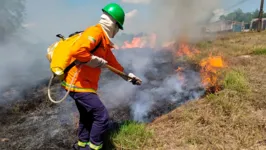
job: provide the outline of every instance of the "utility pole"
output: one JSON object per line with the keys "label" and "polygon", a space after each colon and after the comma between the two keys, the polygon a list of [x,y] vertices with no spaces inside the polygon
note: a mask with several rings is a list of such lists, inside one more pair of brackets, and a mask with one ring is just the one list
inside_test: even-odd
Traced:
{"label": "utility pole", "polygon": [[262,23],[263,14],[264,0],[261,0],[260,9],[258,20],[258,32],[261,32],[262,28],[262,25],[263,21]]}

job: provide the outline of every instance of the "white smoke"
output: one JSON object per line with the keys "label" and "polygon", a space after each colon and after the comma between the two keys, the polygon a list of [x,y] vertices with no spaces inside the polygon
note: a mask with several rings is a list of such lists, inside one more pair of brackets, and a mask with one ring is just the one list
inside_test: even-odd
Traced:
{"label": "white smoke", "polygon": [[[1,14],[4,6],[9,3],[5,8],[13,10],[24,10],[11,6],[21,0],[1,0],[0,5],[0,16],[1,20],[0,25],[0,78],[1,80],[0,89],[8,87],[8,92],[3,93],[4,98],[1,97],[0,102],[15,99],[13,96],[17,91],[27,89],[30,94],[24,100],[47,100],[43,95],[41,90],[37,90],[28,89],[30,85],[39,84],[42,79],[48,78],[50,74],[48,62],[45,57],[47,47],[54,42],[56,34],[60,33],[67,35],[76,31],[84,30],[87,26],[94,25],[98,21],[101,14],[101,9],[107,2],[101,5],[96,5],[94,1],[79,1],[87,4],[75,6],[64,0],[48,0],[42,1],[38,0],[26,0],[26,14],[24,22],[19,19],[24,18],[18,15],[18,24],[26,29],[8,30],[13,24],[6,24],[10,21],[10,17],[6,14]],[[120,111],[124,107],[130,109],[131,118],[138,121],[148,121],[174,108],[187,100],[195,99],[202,95],[202,91],[200,88],[200,77],[198,73],[192,69],[184,74],[187,80],[185,83],[180,81],[174,70],[177,66],[173,66],[172,54],[156,53],[154,51],[146,49],[128,51],[120,51],[114,52],[118,60],[124,67],[138,76],[143,80],[143,86],[135,86],[125,81],[106,69],[102,75],[99,94],[108,110],[116,110]],[[124,32],[138,33],[141,32],[155,32],[160,41],[163,42],[176,39],[184,34],[188,35],[190,41],[195,36],[199,37],[200,26],[209,20],[212,16],[212,12],[219,4],[219,0],[151,0],[149,5],[145,5],[145,13],[140,12],[138,8],[126,9],[129,7],[125,7],[127,12],[133,11],[134,17],[130,18],[130,23],[126,23]],[[75,133],[62,125],[73,122],[71,112],[77,111],[72,101],[69,99],[56,107],[51,108],[48,112],[46,108],[41,108],[37,105],[39,112],[23,116],[27,119],[21,123],[16,120],[9,125],[5,136],[17,139],[17,136],[23,136],[18,140],[12,140],[12,145],[7,144],[7,148],[14,147],[28,149],[44,148],[49,149],[48,145],[58,149],[62,148],[66,145],[70,145],[74,138]],[[20,97],[15,100],[21,100],[23,95],[15,95]],[[5,42],[1,42],[4,36]],[[70,139],[67,143],[66,139]],[[96,1],[100,3],[103,1]]]}
{"label": "white smoke", "polygon": [[[50,0],[43,2],[28,0],[26,7],[28,15],[26,20],[30,23],[21,22],[20,24],[27,28],[24,31],[18,30],[17,38],[9,38],[6,43],[0,45],[1,55],[0,54],[1,64],[1,69],[0,76],[2,80],[0,89],[13,84],[21,84],[20,89],[29,85],[38,83],[38,81],[48,77],[50,74],[48,61],[45,59],[46,49],[51,43],[55,39],[54,35],[58,33],[71,33],[78,30],[84,30],[87,26],[96,24],[102,11],[95,10],[101,10],[102,6],[93,7],[90,11],[86,6],[80,6],[79,9],[74,8],[68,8],[63,1],[52,1]],[[117,58],[126,69],[129,69],[143,80],[143,86],[134,86],[120,78],[116,77],[111,81],[104,79],[100,85],[101,91],[100,91],[106,106],[112,108],[123,105],[130,105],[135,119],[139,120],[143,120],[153,105],[157,104],[158,101],[167,99],[171,101],[176,102],[183,100],[183,95],[194,97],[199,95],[192,93],[188,93],[189,89],[183,89],[180,82],[175,75],[169,76],[174,68],[169,62],[164,65],[164,61],[168,62],[169,58],[158,55],[154,55],[151,51],[143,49],[140,51],[136,51],[121,53],[116,53]],[[185,34],[189,36],[189,40],[200,32],[200,26],[209,20],[212,16],[212,12],[219,4],[219,0],[170,0],[166,1],[152,0],[149,5],[146,5],[149,18],[144,21],[137,21],[139,11],[134,18],[135,20],[131,20],[131,24],[127,24],[127,31],[134,32],[155,32],[160,41],[165,41]],[[49,9],[40,9],[35,6],[42,6]],[[94,17],[87,15],[95,11]],[[191,84],[190,89],[199,86]],[[198,77],[195,72],[194,78]],[[157,62],[160,66],[155,66]]]}
{"label": "white smoke", "polygon": [[131,71],[143,80],[142,86],[135,86],[130,83],[125,81],[107,70],[105,70],[101,78],[100,89],[100,96],[106,106],[109,110],[113,110],[124,107],[124,108],[129,107],[131,112],[129,115],[133,119],[137,121],[149,121],[158,115],[153,116],[153,112],[156,107],[161,109],[166,112],[171,110],[162,104],[171,103],[173,107],[188,100],[199,98],[203,93],[202,92],[199,73],[188,68],[189,72],[185,73],[186,78],[184,83],[180,80],[175,72],[175,67],[173,66],[172,53],[168,52],[158,52],[148,49],[129,49],[131,50],[120,51],[116,51],[115,54],[119,62],[123,65],[125,69]]}
{"label": "white smoke", "polygon": [[[197,90],[201,87],[200,82],[200,76],[197,72],[190,70],[184,74],[186,79],[185,85],[177,79],[177,75],[173,73],[175,68],[169,63],[164,64],[163,60],[167,62],[171,61],[169,57],[165,57],[160,54],[156,55],[152,52],[145,49],[137,51],[117,52],[116,56],[121,63],[126,68],[130,68],[132,72],[141,77],[144,81],[142,87],[131,87],[130,83],[126,84],[121,80],[117,79],[108,82],[108,84],[119,85],[119,89],[123,89],[123,92],[128,93],[128,95],[124,95],[116,91],[117,86],[112,87],[112,94],[105,91],[105,86],[102,87],[102,96],[106,104],[115,103],[119,106],[124,103],[130,104],[131,114],[135,120],[142,121],[147,121],[147,117],[159,103],[173,103],[174,106],[184,102],[189,99],[195,99],[199,97],[203,94],[203,90]],[[201,30],[208,23],[209,23],[214,16],[213,11],[220,7],[220,0],[168,0],[166,1],[156,0],[151,1],[147,10],[146,10],[149,14],[146,20],[141,20],[136,17],[130,22],[141,23],[141,25],[137,25],[130,29],[135,32],[140,30],[143,31],[156,33],[158,38],[156,43],[161,46],[161,42],[172,41],[176,41],[181,37],[185,36],[188,42],[198,40],[202,38]],[[167,71],[162,69],[167,67]],[[120,94],[124,96],[122,98]]]}
{"label": "white smoke", "polygon": [[132,109],[132,111],[133,119],[137,121],[143,121],[145,116],[147,116],[149,111],[150,109],[151,111],[151,108],[154,102],[154,96],[149,93],[150,92],[144,91],[140,91],[136,97],[136,99],[135,103],[132,104],[130,108]]}
{"label": "white smoke", "polygon": [[191,40],[196,40],[201,38],[200,32],[202,27],[207,23],[213,18],[215,14],[213,13],[216,9],[221,8],[221,0],[163,0],[165,1],[159,0],[152,0],[145,11],[144,16],[145,14],[145,19],[143,19],[140,16],[141,13],[130,22],[134,22],[137,24],[131,24],[130,29],[127,25],[125,28],[129,28],[130,32],[135,32],[144,31],[149,33],[153,32],[157,34],[160,42],[175,40],[182,35],[186,35]]}

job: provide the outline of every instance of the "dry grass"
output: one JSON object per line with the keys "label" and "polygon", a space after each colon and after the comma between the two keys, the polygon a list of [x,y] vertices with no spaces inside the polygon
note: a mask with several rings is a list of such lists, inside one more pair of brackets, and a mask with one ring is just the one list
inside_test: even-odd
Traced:
{"label": "dry grass", "polygon": [[[265,53],[266,45],[266,32],[260,34],[256,33],[236,33],[219,36],[219,39],[214,41],[202,41],[195,46],[202,52],[191,60],[194,63],[198,64],[200,60],[212,53],[212,55],[222,55],[228,67],[223,70],[223,90],[215,94],[211,94],[197,101],[191,101],[152,122],[146,126],[142,124],[130,123],[124,124],[117,133],[111,137],[117,149],[139,149],[152,150],[156,149],[181,150],[211,150],[230,149],[261,150],[266,150],[266,59]],[[28,132],[28,128],[20,128],[16,129],[16,126],[21,126],[21,121],[23,122],[28,114],[35,115],[30,113],[30,110],[38,112],[38,110],[50,106],[50,103],[43,102],[46,91],[38,91],[38,89],[33,92],[42,93],[41,95],[36,94],[33,96],[27,93],[23,100],[34,99],[34,103],[22,103],[13,108],[12,113],[17,114],[25,113],[23,117],[19,119],[14,114],[14,118],[9,118],[2,117],[2,125],[8,125],[8,130],[1,132],[17,140],[16,133],[24,133]],[[57,140],[53,140],[53,146],[58,144],[60,147],[68,145],[74,137],[67,136],[64,143],[57,142],[63,140],[60,135]],[[45,130],[53,120],[47,119],[43,125]],[[34,130],[29,130],[30,137],[39,133]],[[69,130],[67,129],[60,134],[68,135]],[[33,129],[38,129],[39,125],[33,124]],[[21,147],[29,146],[28,144],[20,143]],[[1,137],[1,142],[7,139]],[[37,140],[40,136],[34,136]],[[39,113],[40,118],[44,117]],[[71,132],[70,135],[75,136]],[[105,149],[112,149],[108,147]]]}
{"label": "dry grass", "polygon": [[218,40],[210,42],[203,42],[197,45],[202,53],[192,61],[196,62],[212,53],[214,55],[218,54],[223,56],[227,63],[228,67],[225,71],[224,75],[224,90],[214,94],[209,95],[197,101],[192,101],[161,117],[148,125],[148,128],[154,131],[154,135],[147,143],[145,149],[174,149],[194,150],[245,149],[261,149],[265,148],[266,132],[266,63],[266,59],[265,55],[246,55],[249,54],[258,54],[258,49],[262,50],[266,48],[266,32],[260,34],[256,33],[236,33],[223,36]]}

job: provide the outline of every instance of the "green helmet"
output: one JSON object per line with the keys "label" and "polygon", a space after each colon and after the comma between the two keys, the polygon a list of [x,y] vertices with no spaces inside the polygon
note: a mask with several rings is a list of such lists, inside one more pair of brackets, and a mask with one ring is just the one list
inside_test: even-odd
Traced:
{"label": "green helmet", "polygon": [[102,11],[107,13],[108,14],[116,20],[120,29],[123,30],[123,26],[125,17],[125,13],[122,7],[119,5],[115,3],[111,3],[107,5],[102,9]]}

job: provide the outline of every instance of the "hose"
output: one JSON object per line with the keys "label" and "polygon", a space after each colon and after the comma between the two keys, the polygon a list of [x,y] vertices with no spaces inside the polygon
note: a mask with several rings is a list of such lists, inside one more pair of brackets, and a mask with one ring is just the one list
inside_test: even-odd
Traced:
{"label": "hose", "polygon": [[[59,100],[57,100],[57,101],[52,98],[51,95],[51,88],[52,82],[55,77],[55,75],[54,72],[50,78],[48,86],[48,97],[50,101],[57,104],[62,102],[66,99],[70,92],[70,90],[72,87],[76,78],[76,77],[82,66],[81,64],[78,69],[74,75],[71,81],[70,87],[68,88],[67,92],[64,96],[64,97]],[[127,78],[132,79],[134,78],[130,77],[122,72],[108,65],[107,64],[107,68],[112,71],[119,74],[120,75]]]}
{"label": "hose", "polygon": [[68,88],[67,92],[64,96],[64,97],[59,100],[54,100],[51,96],[51,87],[53,79],[56,77],[54,73],[51,75],[48,86],[48,97],[50,101],[56,104],[63,102],[67,97],[69,95],[70,91],[71,87],[72,88],[77,75],[80,70],[82,65],[80,65],[78,69],[75,73],[71,81],[70,87]]}

